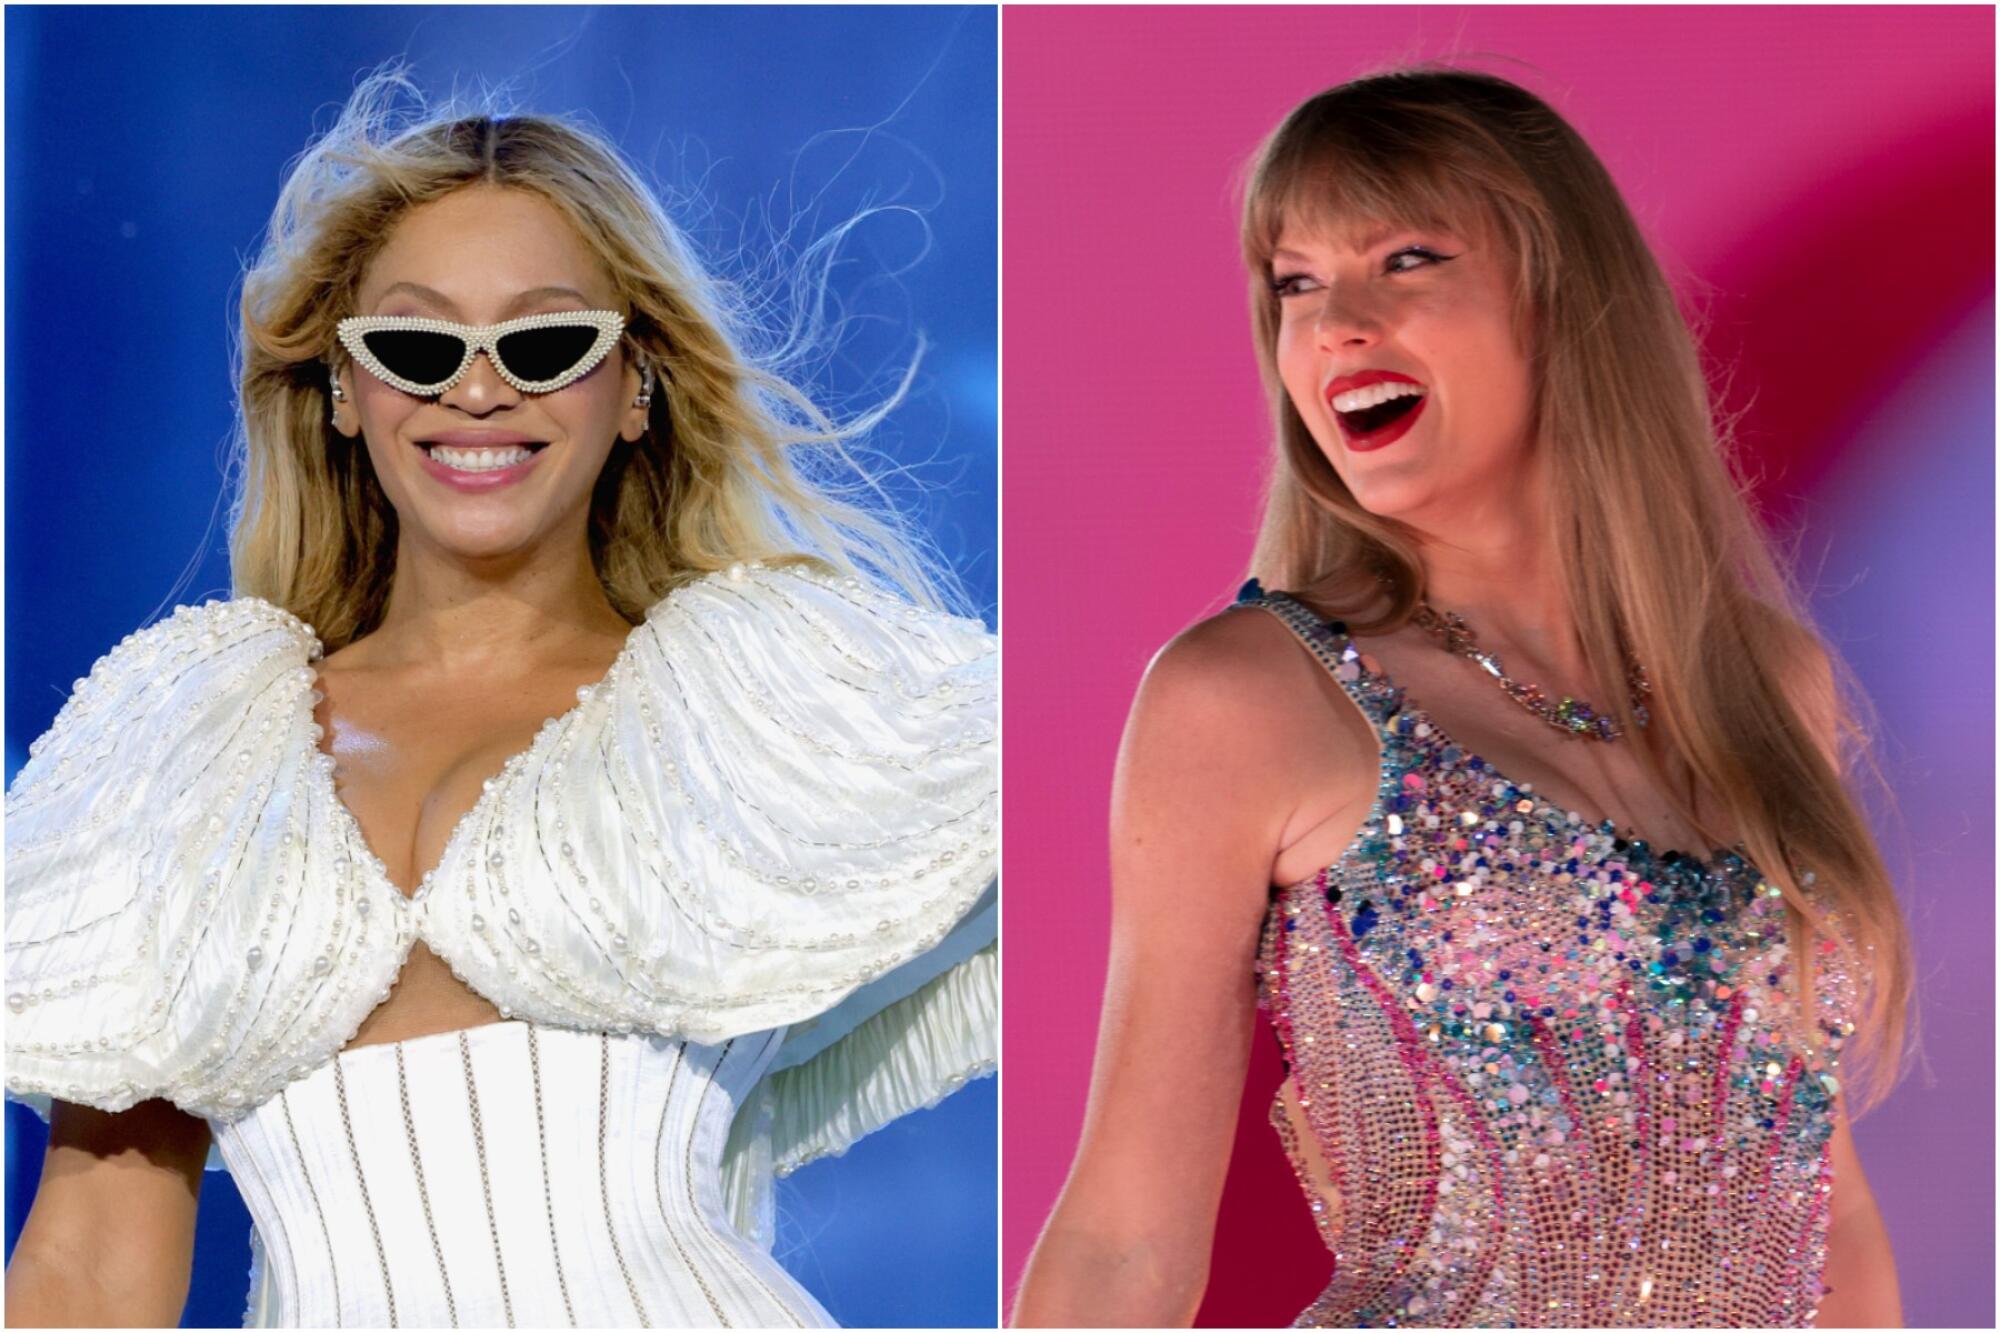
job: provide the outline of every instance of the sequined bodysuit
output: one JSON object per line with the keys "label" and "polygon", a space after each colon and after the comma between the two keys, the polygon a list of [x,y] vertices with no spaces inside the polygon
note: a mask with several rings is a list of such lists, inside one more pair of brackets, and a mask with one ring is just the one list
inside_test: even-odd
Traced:
{"label": "sequined bodysuit", "polygon": [[1855,977],[1830,937],[1815,952],[1814,1041],[1800,1038],[1784,901],[1740,853],[1664,854],[1556,807],[1457,745],[1353,646],[1340,625],[1252,584],[1240,600],[1282,618],[1370,719],[1382,746],[1378,796],[1360,832],[1333,866],[1275,894],[1260,946],[1260,996],[1283,1045],[1289,1076],[1272,1115],[1335,1261],[1332,1280],[1296,1326],[1800,1326],[1812,1322],[1822,1291],[1839,1047],[1853,1029]]}

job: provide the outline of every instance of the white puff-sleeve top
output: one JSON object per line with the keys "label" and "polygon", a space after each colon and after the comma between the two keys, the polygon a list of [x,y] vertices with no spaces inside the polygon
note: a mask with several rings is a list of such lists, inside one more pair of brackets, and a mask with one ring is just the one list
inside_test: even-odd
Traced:
{"label": "white puff-sleeve top", "polygon": [[[516,1053],[534,1061],[536,1118],[551,1246],[560,1240],[543,1063],[574,1058],[578,1082],[626,1089],[657,1075],[663,1089],[722,1079],[688,1114],[690,1203],[720,1227],[769,1245],[771,1176],[828,1153],[994,1068],[997,1022],[997,642],[978,623],[916,608],[860,582],[800,568],[748,566],[694,580],[652,606],[607,673],[492,779],[411,896],[395,888],[338,796],[313,716],[318,640],[293,614],[255,597],[191,606],[125,639],[84,677],[13,783],[6,814],[6,1093],[46,1114],[50,1097],[116,1111],[158,1096],[210,1121],[218,1139],[209,1165],[297,1171],[328,1238],[322,1264],[311,1225],[294,1215],[280,1240],[246,1189],[276,1291],[252,1291],[252,1322],[309,1322],[317,1282],[335,1314],[366,1311],[407,1324],[443,1279],[437,1320],[497,1285],[510,1323],[538,1284],[507,1276],[509,1211],[496,1203],[486,1142],[477,1162],[499,1283],[452,1277],[416,1140],[409,1131],[437,1275],[384,1242],[360,1144],[350,1153],[381,1273],[344,1270],[311,1161],[266,1161],[325,1097],[327,1124],[356,1135],[346,1081],[378,1075],[406,1100],[424,1081],[399,1042],[394,1067],[346,1044],[390,988],[418,937],[530,1039],[501,1031],[448,1052],[463,1064],[466,1107],[497,1105],[491,1086]],[[632,1304],[593,1321],[647,1323],[646,1290],[617,1241],[622,1208],[606,1185],[603,1210]],[[620,1114],[615,1090],[596,1100],[598,1138]],[[411,1057],[455,1043],[440,1033],[407,1044]],[[728,1324],[727,1302],[701,1281],[699,1295]],[[602,1041],[566,1055],[550,1040]],[[655,1175],[661,1222],[677,1220]]]}

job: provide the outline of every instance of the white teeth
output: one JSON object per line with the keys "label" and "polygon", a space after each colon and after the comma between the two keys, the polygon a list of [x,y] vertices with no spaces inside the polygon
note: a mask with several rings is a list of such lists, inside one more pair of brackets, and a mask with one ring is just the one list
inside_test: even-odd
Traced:
{"label": "white teeth", "polygon": [[533,455],[526,447],[516,446],[500,449],[456,449],[441,445],[430,447],[430,457],[456,471],[479,472],[514,466],[525,461]]}
{"label": "white teeth", "polygon": [[1400,396],[1408,395],[1423,396],[1427,391],[1423,386],[1407,382],[1387,381],[1348,391],[1332,398],[1331,405],[1338,412],[1356,412]]}

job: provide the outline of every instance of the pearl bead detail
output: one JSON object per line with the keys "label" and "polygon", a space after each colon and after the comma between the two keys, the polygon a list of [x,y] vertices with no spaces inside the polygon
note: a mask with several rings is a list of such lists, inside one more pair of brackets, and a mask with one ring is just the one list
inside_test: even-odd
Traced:
{"label": "pearl bead detail", "polygon": [[[153,991],[107,1037],[101,1021],[76,1031],[71,1015],[163,964],[217,987],[210,1019],[231,1038],[212,1066],[189,1067],[171,1089],[122,1083],[132,1098],[170,1093],[189,1108],[252,1107],[322,1063],[388,993],[414,939],[422,938],[464,984],[508,1011],[584,1029],[725,1036],[800,1020],[938,942],[986,887],[997,850],[993,641],[964,622],[916,616],[858,580],[745,562],[682,585],[647,611],[609,672],[490,779],[410,896],[397,891],[337,794],[332,757],[316,751],[319,644],[309,626],[272,604],[248,597],[189,609],[129,637],[92,668],[48,733],[35,741],[10,803],[10,913],[18,880],[31,896],[37,859],[86,828],[114,830],[133,808],[135,774],[185,784],[198,822],[163,838],[162,871],[176,858],[186,893],[141,892],[97,964],[71,979],[10,993],[21,1078],[74,1085],[69,1056],[129,1049],[138,1030],[170,1033],[201,1011],[179,992]],[[820,790],[908,791],[860,825]],[[173,714],[133,714],[137,683],[181,679]],[[716,957],[684,958],[668,941],[707,936],[722,943]],[[827,726],[826,718],[882,709],[893,727]],[[141,748],[149,763],[112,772],[99,759]],[[66,811],[57,797],[83,783],[103,797]],[[810,789],[796,790],[800,759],[823,770]],[[327,1050],[300,1049],[299,1032],[320,1031]],[[496,908],[514,929],[488,932]],[[157,940],[151,956],[124,942]]]}

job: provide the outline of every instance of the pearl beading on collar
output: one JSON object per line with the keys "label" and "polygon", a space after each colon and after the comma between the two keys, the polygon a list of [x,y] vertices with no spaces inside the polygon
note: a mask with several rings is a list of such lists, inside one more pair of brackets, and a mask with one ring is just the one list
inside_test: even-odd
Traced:
{"label": "pearl beading on collar", "polygon": [[[649,610],[607,675],[488,782],[411,898],[397,891],[334,789],[331,758],[319,752],[312,627],[254,597],[181,609],[100,659],[34,747],[9,799],[17,862],[10,884],[9,991],[12,1087],[116,1109],[152,1095],[224,1119],[331,1059],[390,990],[413,940],[422,936],[459,979],[501,1009],[562,1026],[712,1039],[802,1019],[938,943],[990,881],[997,858],[993,642],[974,623],[918,613],[849,579],[754,564],[687,583]],[[122,856],[141,838],[161,850],[79,909],[62,855]],[[908,750],[810,742],[827,710],[840,717],[895,713]],[[789,755],[812,754],[807,773],[840,768],[815,787],[896,792],[858,823],[797,782]],[[119,758],[144,754],[155,788],[210,813],[170,823]],[[67,968],[54,961],[70,936],[100,944]],[[602,859],[618,848],[643,872],[636,884]],[[135,941],[161,940],[165,970],[156,975]],[[123,1073],[134,1059],[167,1076],[145,1083]],[[897,690],[857,688],[891,670]]]}

